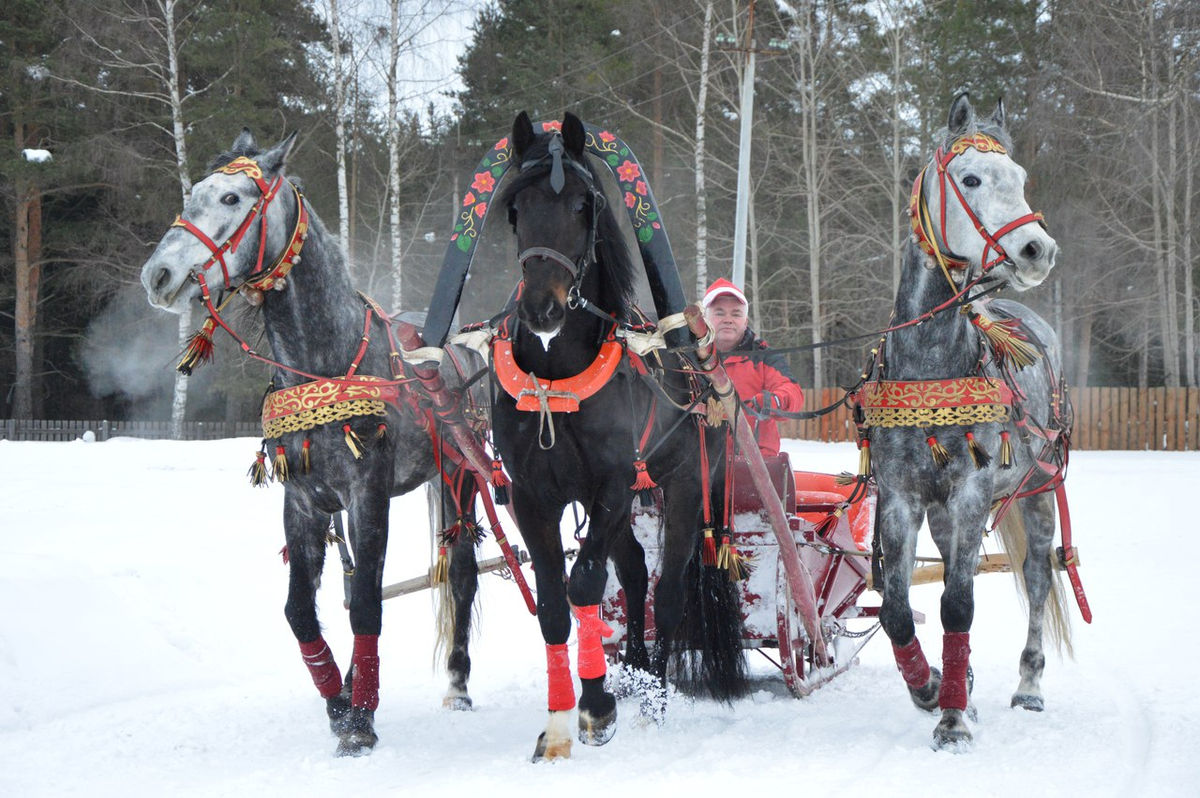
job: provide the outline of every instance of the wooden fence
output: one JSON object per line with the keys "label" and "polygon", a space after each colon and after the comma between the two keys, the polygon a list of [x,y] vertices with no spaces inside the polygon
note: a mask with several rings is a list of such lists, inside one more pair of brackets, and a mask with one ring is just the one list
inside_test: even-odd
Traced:
{"label": "wooden fence", "polygon": [[[1071,445],[1077,450],[1147,450],[1200,451],[1200,388],[1130,388],[1088,387],[1069,391],[1076,415]],[[785,437],[824,441],[854,441],[855,433],[850,411],[843,406],[819,419],[780,422],[780,433]],[[813,395],[806,396],[806,410],[827,406],[844,395],[842,389],[823,389],[819,403]]]}
{"label": "wooden fence", "polygon": [[[98,441],[120,436],[153,439],[167,439],[171,437],[171,422],[163,421],[57,420],[6,419],[3,425],[3,439],[18,441],[68,441],[77,439],[90,430]],[[211,440],[238,437],[261,437],[261,424],[257,421],[247,422],[184,422],[182,432],[183,440]]]}
{"label": "wooden fence", "polygon": [[[1200,451],[1200,388],[1123,388],[1089,387],[1070,391],[1075,413],[1073,448],[1080,450],[1149,450]],[[25,420],[8,419],[3,424],[2,439],[27,441],[55,441],[74,440],[90,429],[99,441],[118,436],[145,438],[170,438],[170,422]],[[840,408],[818,419],[802,421],[785,420],[780,423],[780,432],[785,437],[834,442],[855,440],[855,430],[848,408]],[[208,440],[233,437],[260,437],[260,423],[253,422],[186,422],[182,436],[187,440]],[[806,409],[824,407],[840,398],[843,393],[839,388],[823,389],[819,402],[811,392],[806,398]]]}

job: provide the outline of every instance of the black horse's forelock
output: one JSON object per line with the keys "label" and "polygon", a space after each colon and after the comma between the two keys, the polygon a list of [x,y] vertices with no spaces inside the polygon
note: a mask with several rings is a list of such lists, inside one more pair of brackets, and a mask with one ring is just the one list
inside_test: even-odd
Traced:
{"label": "black horse's forelock", "polygon": [[[600,305],[607,311],[615,313],[621,318],[628,318],[632,308],[637,284],[635,263],[631,256],[622,231],[603,188],[603,181],[586,159],[581,165],[587,172],[598,196],[604,197],[603,205],[596,214],[596,237],[597,261],[594,267],[602,269]],[[539,182],[548,179],[551,169],[550,163],[537,163],[519,172],[503,190],[494,203],[505,210],[515,231],[517,222],[512,204],[517,194]],[[544,153],[550,135],[542,135],[526,154],[525,161],[536,161],[540,150]]]}

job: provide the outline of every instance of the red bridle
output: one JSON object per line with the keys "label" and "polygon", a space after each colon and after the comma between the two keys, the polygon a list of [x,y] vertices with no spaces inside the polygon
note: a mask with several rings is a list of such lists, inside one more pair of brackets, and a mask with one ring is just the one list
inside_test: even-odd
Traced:
{"label": "red bridle", "polygon": [[[1043,213],[1031,212],[1007,223],[994,232],[989,232],[973,210],[947,168],[955,157],[972,148],[984,153],[993,152],[1006,155],[1008,150],[998,141],[982,132],[954,140],[947,151],[942,147],[938,148],[931,163],[936,166],[940,187],[939,225],[941,242],[946,243],[946,223],[947,185],[952,189],[962,208],[985,243],[980,261],[983,275],[1001,263],[1011,260],[999,242],[1000,238],[1020,227],[1033,222],[1045,226]],[[910,203],[910,219],[915,238],[923,250],[945,267],[966,268],[968,261],[955,255],[941,251],[931,233],[928,207],[923,194],[923,185],[928,166],[914,182]],[[996,255],[989,260],[988,254],[994,251]]]}
{"label": "red bridle", "polygon": [[[256,184],[260,191],[260,197],[234,232],[220,245],[215,244],[210,237],[191,222],[178,215],[170,227],[181,227],[194,236],[209,249],[211,255],[199,268],[196,277],[204,285],[204,272],[216,262],[221,266],[225,289],[232,289],[228,268],[224,258],[226,253],[236,253],[237,249],[253,221],[261,215],[260,238],[256,265],[251,274],[256,274],[262,270],[267,231],[266,210],[270,203],[277,195],[278,190],[283,181],[282,176],[277,176],[269,183],[265,180],[261,169],[255,161],[246,157],[239,157],[227,164],[218,168],[213,172],[231,175],[244,174]],[[297,193],[300,214],[306,217],[307,213]],[[279,261],[285,260],[286,252],[281,254]]]}

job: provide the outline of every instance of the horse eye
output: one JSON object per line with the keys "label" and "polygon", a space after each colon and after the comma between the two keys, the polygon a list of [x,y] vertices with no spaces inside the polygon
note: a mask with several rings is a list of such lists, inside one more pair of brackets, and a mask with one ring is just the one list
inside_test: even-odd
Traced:
{"label": "horse eye", "polygon": [[582,213],[586,206],[585,200],[581,196],[581,198],[576,199],[572,206],[573,212],[578,213]]}
{"label": "horse eye", "polygon": [[981,181],[976,175],[968,175],[963,178],[963,184],[968,187],[973,188],[980,186]]}
{"label": "horse eye", "polygon": [[239,198],[236,193],[230,192],[221,197],[221,203],[230,206],[238,204]]}

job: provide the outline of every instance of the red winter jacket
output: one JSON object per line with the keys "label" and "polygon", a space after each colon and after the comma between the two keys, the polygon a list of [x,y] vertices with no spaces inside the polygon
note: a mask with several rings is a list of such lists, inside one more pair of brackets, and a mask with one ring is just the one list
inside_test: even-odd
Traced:
{"label": "red winter jacket", "polygon": [[[800,411],[803,404],[803,392],[792,374],[786,358],[783,354],[770,352],[766,343],[754,335],[753,331],[748,329],[739,344],[731,351],[722,355],[722,362],[735,387],[740,401],[752,403],[761,410],[764,391],[770,393],[772,409],[794,412]],[[758,419],[748,414],[748,419],[754,428],[760,449],[764,456],[779,454],[780,438],[776,420],[772,418]],[[764,349],[769,353],[747,358],[744,352],[762,352]]]}

